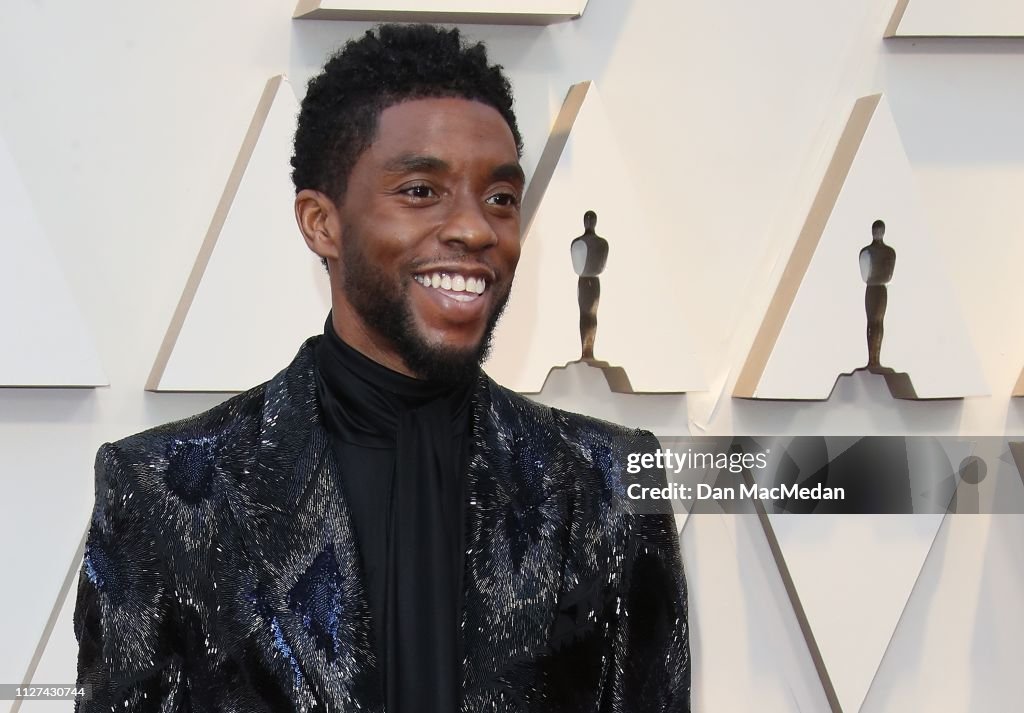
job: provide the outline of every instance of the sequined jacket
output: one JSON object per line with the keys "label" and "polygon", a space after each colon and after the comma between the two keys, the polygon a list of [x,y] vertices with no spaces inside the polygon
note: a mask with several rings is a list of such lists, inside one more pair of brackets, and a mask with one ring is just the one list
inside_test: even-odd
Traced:
{"label": "sequined jacket", "polygon": [[[92,685],[92,700],[79,702],[78,711],[244,712],[271,711],[382,711],[380,676],[351,521],[334,472],[337,467],[315,396],[313,338],[304,344],[292,364],[268,382],[199,415],[101,446],[96,463],[96,501],[79,581],[74,622],[79,645],[78,682]],[[657,447],[652,435],[535,404],[481,376],[474,397],[471,456],[467,476],[466,548],[463,602],[463,711],[688,712],[690,670],[685,582],[671,514],[639,515],[624,492],[626,454]],[[664,474],[643,472],[636,478],[657,482]]]}

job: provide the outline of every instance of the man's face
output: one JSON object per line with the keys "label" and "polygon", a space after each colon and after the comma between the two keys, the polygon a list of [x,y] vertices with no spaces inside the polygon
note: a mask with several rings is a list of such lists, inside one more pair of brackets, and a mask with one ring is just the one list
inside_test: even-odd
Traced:
{"label": "man's face", "polygon": [[454,381],[474,369],[486,354],[491,332],[508,297],[520,250],[520,203],[523,191],[523,177],[512,132],[496,109],[481,103],[457,98],[428,98],[401,102],[382,111],[375,140],[357,160],[349,176],[346,193],[338,209],[340,244],[338,264],[330,265],[334,290],[334,326],[344,341],[384,365],[417,377]]}

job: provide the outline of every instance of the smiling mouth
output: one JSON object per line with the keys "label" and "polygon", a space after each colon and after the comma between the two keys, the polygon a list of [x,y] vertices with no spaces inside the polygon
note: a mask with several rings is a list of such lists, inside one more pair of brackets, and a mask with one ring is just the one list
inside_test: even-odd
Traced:
{"label": "smiling mouth", "polygon": [[454,272],[433,272],[413,275],[413,279],[423,286],[438,291],[445,296],[459,302],[473,302],[481,297],[488,287],[486,277],[468,276]]}

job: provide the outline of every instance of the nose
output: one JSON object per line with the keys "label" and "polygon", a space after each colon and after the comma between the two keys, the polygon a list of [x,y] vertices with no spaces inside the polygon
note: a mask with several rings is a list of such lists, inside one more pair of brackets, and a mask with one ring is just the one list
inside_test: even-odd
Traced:
{"label": "nose", "polygon": [[457,248],[460,244],[465,251],[478,251],[497,244],[498,237],[485,212],[485,207],[477,197],[472,195],[461,195],[454,200],[439,235],[441,241]]}

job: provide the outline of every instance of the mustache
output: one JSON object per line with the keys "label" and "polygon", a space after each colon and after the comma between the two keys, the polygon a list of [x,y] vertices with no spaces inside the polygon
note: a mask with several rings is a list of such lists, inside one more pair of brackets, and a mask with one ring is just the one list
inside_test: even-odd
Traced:
{"label": "mustache", "polygon": [[452,271],[483,272],[491,282],[500,281],[505,275],[486,259],[464,253],[455,255],[439,255],[414,260],[409,266],[411,272],[421,272],[434,271],[441,272]]}

